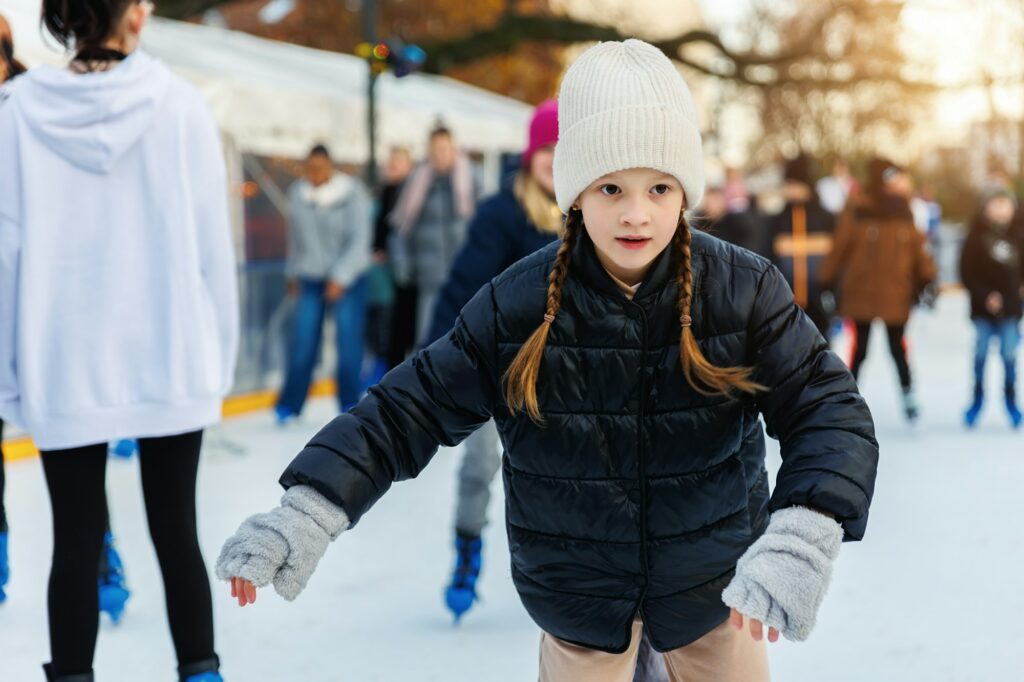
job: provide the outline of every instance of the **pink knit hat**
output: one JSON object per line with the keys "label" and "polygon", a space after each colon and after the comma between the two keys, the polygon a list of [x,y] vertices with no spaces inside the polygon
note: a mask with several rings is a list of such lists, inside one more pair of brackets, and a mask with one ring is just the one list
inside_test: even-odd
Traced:
{"label": "pink knit hat", "polygon": [[536,108],[530,123],[528,145],[522,156],[522,166],[528,168],[535,152],[544,147],[555,145],[558,138],[558,113],[557,100],[550,99],[543,102]]}

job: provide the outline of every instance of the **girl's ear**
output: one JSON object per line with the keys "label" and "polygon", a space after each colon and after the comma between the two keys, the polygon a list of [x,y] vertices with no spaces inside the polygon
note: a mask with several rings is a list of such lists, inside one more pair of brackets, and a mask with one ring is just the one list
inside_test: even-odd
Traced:
{"label": "girl's ear", "polygon": [[130,5],[127,11],[126,20],[129,31],[134,35],[140,35],[149,17],[151,12],[149,3],[139,2]]}

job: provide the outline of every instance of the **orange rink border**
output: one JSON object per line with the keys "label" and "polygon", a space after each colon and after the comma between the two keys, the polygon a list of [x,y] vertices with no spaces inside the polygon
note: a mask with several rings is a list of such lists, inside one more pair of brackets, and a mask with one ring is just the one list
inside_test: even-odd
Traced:
{"label": "orange rink border", "polygon": [[[226,419],[269,409],[274,406],[277,396],[277,391],[264,390],[255,392],[236,395],[226,398],[223,404],[222,415]],[[39,453],[30,437],[24,436],[3,443],[3,458],[5,462],[9,462],[37,457]],[[335,392],[335,383],[333,379],[323,379],[314,383],[310,391],[310,397],[318,397],[333,396]]]}

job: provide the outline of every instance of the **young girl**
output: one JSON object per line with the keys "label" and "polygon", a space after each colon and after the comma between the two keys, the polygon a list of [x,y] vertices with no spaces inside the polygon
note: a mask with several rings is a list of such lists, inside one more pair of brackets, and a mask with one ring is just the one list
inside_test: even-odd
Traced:
{"label": "young girl", "polygon": [[[681,211],[699,202],[703,189],[701,144],[692,97],[675,67],[659,50],[641,41],[599,43],[567,70],[561,90],[554,172],[557,203],[567,215],[564,239],[522,260],[487,285],[468,303],[452,331],[393,371],[349,414],[338,417],[317,434],[284,472],[282,507],[247,519],[223,549],[216,568],[242,606],[254,600],[256,588],[271,584],[288,600],[298,596],[330,541],[357,522],[394,481],[416,476],[441,445],[453,446],[493,416],[505,447],[503,470],[513,580],[528,612],[542,630],[540,680],[630,680],[641,632],[663,653],[672,680],[756,682],[769,679],[764,638],[804,640],[810,633],[842,539],[860,540],[865,530],[878,457],[871,418],[850,374],[798,307],[779,272],[761,258],[689,228]],[[769,499],[760,413],[782,445],[783,463]]]}
{"label": "young girl", "polygon": [[107,515],[104,482],[109,440],[139,438],[141,475],[148,524],[163,577],[169,622],[182,681],[209,682],[221,679],[214,647],[211,593],[197,534],[195,486],[203,427],[219,421],[223,397],[232,385],[238,333],[236,277],[227,203],[227,180],[217,130],[199,93],[136,47],[153,5],[133,0],[43,0],[42,19],[52,36],[75,52],[68,68],[38,67],[21,77],[12,96],[0,109],[0,373],[0,416],[25,426],[40,449],[52,507],[54,548],[48,595],[51,662],[44,667],[49,681],[90,682],[98,622],[98,567]]}

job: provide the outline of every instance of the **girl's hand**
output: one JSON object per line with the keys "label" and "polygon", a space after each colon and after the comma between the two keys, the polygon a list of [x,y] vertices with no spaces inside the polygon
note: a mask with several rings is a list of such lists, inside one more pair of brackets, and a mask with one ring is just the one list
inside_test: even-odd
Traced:
{"label": "girl's hand", "polygon": [[282,505],[266,513],[253,515],[243,522],[236,533],[225,542],[216,564],[216,574],[219,579],[232,582],[232,593],[242,607],[255,601],[256,587],[272,586],[286,600],[293,601],[306,585],[329,543],[349,526],[349,519],[342,509],[309,486],[298,485],[289,488],[282,498]]}
{"label": "girl's hand", "polygon": [[[754,619],[749,619],[751,635],[755,641],[761,641],[763,637],[763,624],[760,620]],[[730,618],[732,625],[739,630],[743,629],[744,615],[732,607]],[[768,641],[773,643],[777,641],[779,637],[779,632],[775,627],[770,627],[768,633]]]}
{"label": "girl's hand", "polygon": [[[791,641],[805,641],[814,627],[818,609],[829,584],[834,560],[838,556],[843,536],[843,527],[833,519],[809,508],[796,506],[776,511],[771,515],[767,529],[738,560],[735,574],[722,594],[723,603],[733,609],[732,622],[742,628],[744,615],[751,622],[750,631],[756,641],[762,638],[764,625],[768,624]],[[774,641],[771,630],[768,639]]]}
{"label": "girl's hand", "polygon": [[231,577],[231,596],[238,599],[239,606],[242,607],[256,602],[256,588],[254,584],[243,578]]}

